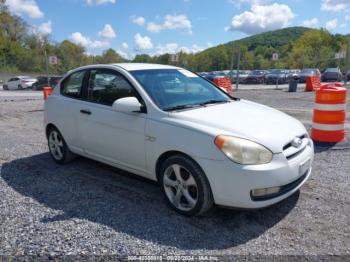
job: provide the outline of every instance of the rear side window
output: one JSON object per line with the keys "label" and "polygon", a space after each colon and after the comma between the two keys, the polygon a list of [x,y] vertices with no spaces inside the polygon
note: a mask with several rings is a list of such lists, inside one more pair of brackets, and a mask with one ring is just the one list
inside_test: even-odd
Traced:
{"label": "rear side window", "polygon": [[80,71],[72,74],[65,79],[61,86],[61,94],[69,97],[76,98],[81,98],[82,96],[82,90],[83,82],[86,71]]}
{"label": "rear side window", "polygon": [[126,97],[135,97],[135,92],[133,88],[129,82],[120,74],[112,70],[104,69],[98,69],[94,70],[90,70],[90,74],[88,92],[88,101],[93,102],[111,106],[115,100]]}

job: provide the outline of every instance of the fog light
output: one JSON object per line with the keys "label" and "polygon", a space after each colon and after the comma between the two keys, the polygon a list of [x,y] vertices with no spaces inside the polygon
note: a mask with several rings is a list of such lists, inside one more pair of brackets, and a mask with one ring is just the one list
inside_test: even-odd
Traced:
{"label": "fog light", "polygon": [[253,191],[251,193],[253,197],[260,197],[269,195],[276,194],[280,191],[280,187],[272,187],[268,188],[264,188],[251,190]]}

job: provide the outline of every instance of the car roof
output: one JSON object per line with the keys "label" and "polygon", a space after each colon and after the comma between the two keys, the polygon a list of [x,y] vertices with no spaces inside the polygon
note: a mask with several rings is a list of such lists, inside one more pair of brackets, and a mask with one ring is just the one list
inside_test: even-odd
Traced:
{"label": "car roof", "polygon": [[107,66],[112,67],[121,68],[127,71],[145,70],[160,69],[182,69],[182,68],[174,66],[157,64],[145,63],[113,63],[111,64],[96,64],[88,65],[73,69],[67,72],[67,74],[81,70],[91,69],[92,68],[105,67]]}
{"label": "car roof", "polygon": [[181,69],[178,67],[174,66],[157,64],[145,63],[119,63],[115,64],[111,64],[113,65],[124,69],[128,71],[143,70],[162,69]]}

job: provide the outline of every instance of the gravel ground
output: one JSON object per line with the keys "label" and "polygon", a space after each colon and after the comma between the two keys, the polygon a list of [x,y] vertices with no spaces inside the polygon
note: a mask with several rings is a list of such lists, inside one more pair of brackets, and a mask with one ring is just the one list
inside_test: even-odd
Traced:
{"label": "gravel ground", "polygon": [[[331,147],[317,146],[312,176],[298,193],[278,204],[262,210],[246,211],[215,209],[208,216],[197,218],[186,218],[178,215],[167,207],[157,185],[128,173],[81,157],[70,164],[62,166],[55,164],[49,156],[43,131],[43,103],[41,99],[19,97],[11,100],[2,98],[0,93],[0,255],[44,255],[48,256],[73,255],[140,255],[144,254],[159,255],[169,254],[254,255],[346,255],[350,260],[350,177],[350,145],[345,143]],[[252,91],[239,91],[235,93],[238,97],[246,98],[278,108],[298,118],[310,129],[310,124],[313,93],[295,93],[291,94],[281,90]]]}

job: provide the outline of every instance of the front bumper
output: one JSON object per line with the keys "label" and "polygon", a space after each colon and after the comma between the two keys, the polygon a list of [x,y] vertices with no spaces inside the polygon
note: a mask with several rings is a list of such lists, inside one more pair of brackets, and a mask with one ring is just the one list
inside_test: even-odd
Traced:
{"label": "front bumper", "polygon": [[[214,201],[217,205],[239,208],[252,209],[260,208],[272,205],[286,198],[291,195],[299,189],[311,175],[311,166],[304,174],[299,174],[299,170],[300,166],[305,160],[310,159],[312,165],[314,154],[314,149],[311,141],[310,145],[306,147],[304,151],[293,158],[288,160],[283,153],[275,154],[271,163],[260,165],[241,165],[234,163],[228,159],[223,161],[210,160],[206,159],[196,159],[203,169],[208,178],[212,190]],[[286,190],[274,197],[263,200],[254,201],[251,195],[251,191],[260,188],[279,187],[283,186]]]}

